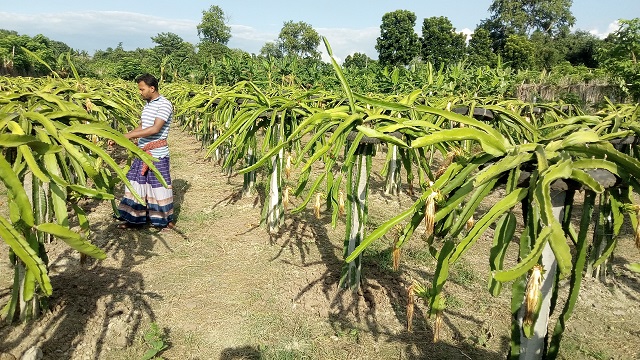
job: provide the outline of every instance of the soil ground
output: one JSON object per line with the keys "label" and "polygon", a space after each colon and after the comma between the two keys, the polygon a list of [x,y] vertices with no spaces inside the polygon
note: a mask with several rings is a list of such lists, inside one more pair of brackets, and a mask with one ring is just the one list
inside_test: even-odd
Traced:
{"label": "soil ground", "polygon": [[[426,318],[426,304],[417,300],[412,332],[406,330],[406,288],[415,281],[429,285],[436,266],[419,236],[415,236],[402,251],[400,270],[391,270],[391,237],[378,240],[363,255],[363,285],[357,293],[337,287],[343,259],[344,217],[333,229],[329,213],[316,220],[312,209],[293,215],[287,213],[284,228],[272,236],[259,223],[264,196],[260,182],[255,196],[242,197],[242,176],[223,174],[219,166],[205,158],[198,141],[174,125],[170,141],[177,230],[163,233],[152,228],[118,230],[109,202],[87,203],[92,229],[91,240],[107,252],[107,259],[81,264],[79,254],[57,241],[47,245],[51,279],[54,290],[44,317],[26,324],[0,325],[0,359],[19,358],[34,345],[41,349],[45,359],[141,359],[152,346],[154,338],[167,347],[156,355],[164,359],[505,359],[509,349],[510,285],[505,286],[500,296],[495,298],[486,291],[491,229],[462,260],[454,264],[445,289],[447,304],[439,342],[433,343],[434,319]],[[621,240],[612,263],[608,282],[585,278],[578,304],[565,332],[561,353],[562,359],[640,359],[640,277],[623,266],[640,258],[630,233]],[[413,199],[404,193],[398,196],[385,196],[382,176],[371,175],[368,229],[373,229],[411,204]],[[9,267],[6,244],[0,242],[0,307],[8,302],[13,270]],[[379,171],[385,155],[378,152],[373,167]],[[499,194],[486,199],[485,210],[496,200]]]}

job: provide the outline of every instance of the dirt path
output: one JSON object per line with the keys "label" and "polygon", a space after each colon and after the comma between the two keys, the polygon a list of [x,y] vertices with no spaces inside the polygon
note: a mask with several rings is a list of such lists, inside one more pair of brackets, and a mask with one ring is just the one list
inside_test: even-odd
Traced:
{"label": "dirt path", "polygon": [[[485,289],[488,272],[484,256],[472,257],[453,268],[448,290],[448,309],[441,343],[432,344],[432,320],[424,319],[424,306],[416,307],[413,332],[406,332],[405,289],[414,279],[430,281],[435,265],[418,239],[404,251],[405,262],[400,272],[390,270],[389,240],[382,240],[364,255],[365,287],[357,294],[338,289],[344,229],[342,222],[333,230],[328,215],[317,221],[311,211],[288,217],[280,235],[270,237],[264,228],[258,227],[263,195],[241,198],[242,176],[226,177],[215,163],[204,160],[198,141],[174,126],[169,139],[178,230],[164,233],[153,229],[119,230],[111,218],[111,208],[107,202],[91,208],[92,240],[109,254],[106,260],[82,265],[78,254],[55,242],[48,247],[54,295],[50,300],[52,310],[34,324],[0,327],[0,351],[18,357],[32,345],[41,348],[45,359],[140,359],[150,346],[151,323],[158,324],[166,348],[159,356],[168,359],[504,359],[508,346],[509,288],[498,298],[491,298]],[[599,283],[591,283],[566,335],[569,359],[611,358],[628,360],[639,354],[638,277],[620,270],[619,283],[610,290]],[[372,177],[370,224],[373,228],[412,202],[408,196],[389,198],[380,193],[382,178]],[[5,304],[10,286],[10,270],[3,250],[0,254],[0,305]],[[586,333],[603,345],[583,344]],[[488,241],[477,245],[480,254],[488,254]]]}

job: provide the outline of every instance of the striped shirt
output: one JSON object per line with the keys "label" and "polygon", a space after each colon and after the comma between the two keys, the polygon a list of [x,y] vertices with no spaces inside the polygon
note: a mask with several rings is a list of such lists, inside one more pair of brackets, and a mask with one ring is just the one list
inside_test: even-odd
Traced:
{"label": "striped shirt", "polygon": [[[153,126],[156,118],[164,120],[164,124],[159,133],[149,136],[140,138],[138,141],[138,145],[141,149],[148,143],[154,141],[168,138],[169,130],[173,114],[173,107],[170,101],[161,95],[153,100],[147,102],[142,111],[141,118],[141,123],[143,129]],[[153,157],[162,158],[169,155],[169,148],[166,146],[150,150]]]}

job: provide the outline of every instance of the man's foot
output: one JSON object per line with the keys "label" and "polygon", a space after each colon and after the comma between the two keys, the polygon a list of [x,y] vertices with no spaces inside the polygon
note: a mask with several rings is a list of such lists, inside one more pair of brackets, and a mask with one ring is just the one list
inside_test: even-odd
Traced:
{"label": "man's foot", "polygon": [[173,222],[169,222],[166,226],[160,229],[160,231],[165,232],[173,230],[175,228],[175,224]]}

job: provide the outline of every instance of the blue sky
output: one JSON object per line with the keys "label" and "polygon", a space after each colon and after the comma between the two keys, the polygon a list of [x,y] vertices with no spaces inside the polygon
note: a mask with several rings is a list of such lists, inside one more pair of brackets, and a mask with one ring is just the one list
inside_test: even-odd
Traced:
{"label": "blue sky", "polygon": [[[365,53],[372,58],[377,58],[375,45],[382,17],[385,13],[400,9],[409,10],[417,14],[416,29],[419,35],[423,19],[434,16],[447,16],[457,31],[470,33],[480,21],[489,17],[488,9],[493,0],[425,1],[378,1],[341,1],[329,0],[308,2],[302,1],[294,2],[278,0],[248,1],[218,1],[214,2],[194,1],[157,0],[150,2],[127,0],[94,1],[80,0],[52,1],[48,0],[24,0],[20,1],[4,1],[0,9],[0,28],[32,36],[40,33],[52,39],[64,42],[75,49],[85,50],[91,54],[95,51],[117,46],[121,41],[125,50],[154,47],[150,38],[162,32],[171,32],[194,44],[199,41],[196,28],[202,17],[202,12],[212,5],[220,6],[226,14],[232,35],[228,47],[241,49],[251,53],[258,53],[265,43],[275,41],[284,22],[291,20],[295,22],[303,21],[309,24],[321,35],[327,37],[336,58],[341,62],[347,55],[357,52]],[[640,0],[575,0],[571,9],[576,21],[574,29],[589,31],[601,37],[616,29],[616,21],[640,16]],[[324,60],[324,46],[320,44]]]}

